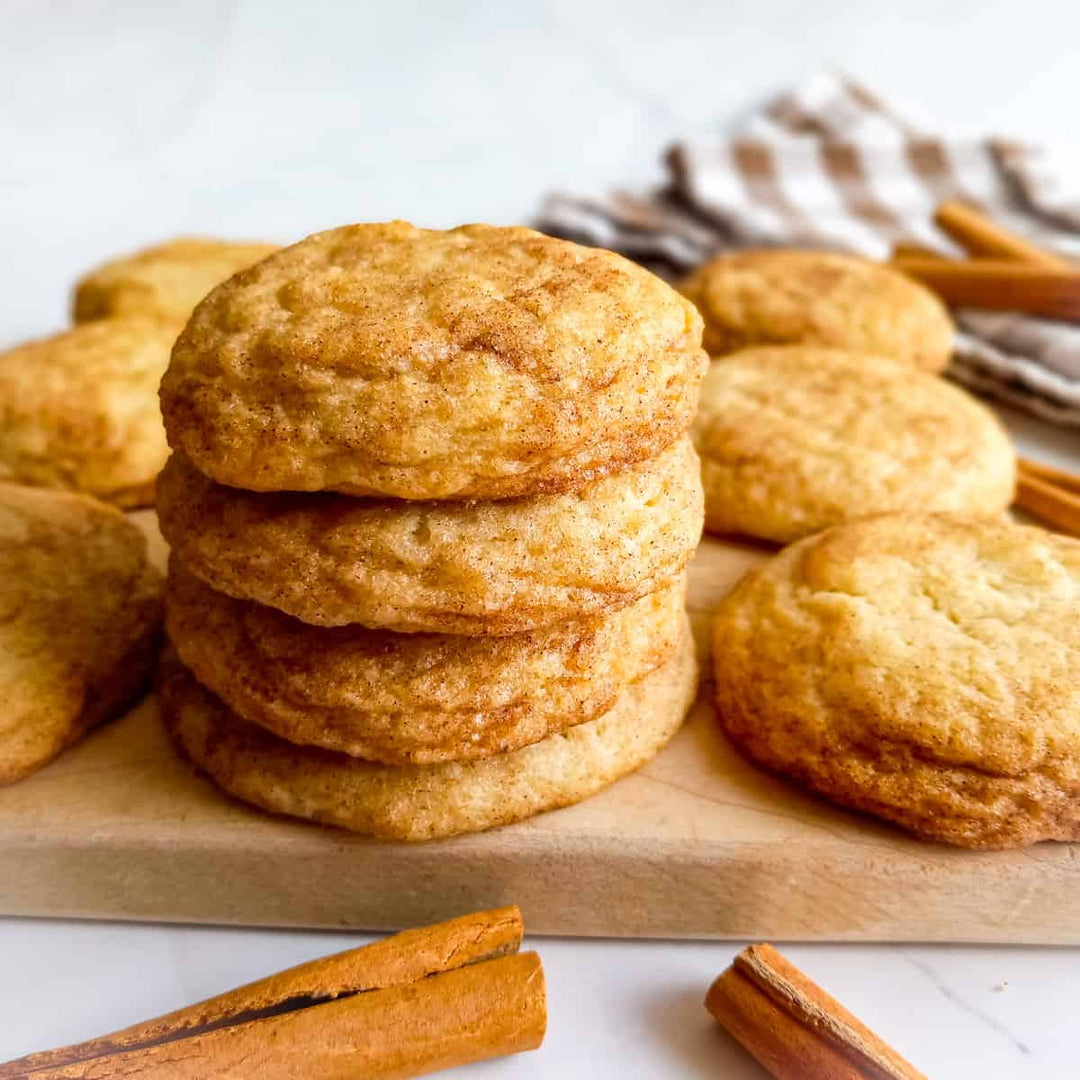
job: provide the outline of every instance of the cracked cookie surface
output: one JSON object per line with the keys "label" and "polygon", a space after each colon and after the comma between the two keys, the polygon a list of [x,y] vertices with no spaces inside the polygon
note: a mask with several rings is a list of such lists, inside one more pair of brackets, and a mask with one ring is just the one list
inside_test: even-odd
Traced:
{"label": "cracked cookie surface", "polygon": [[612,706],[623,689],[672,657],[684,623],[685,578],[609,616],[574,620],[510,637],[467,637],[432,634],[400,634],[357,627],[316,628],[275,610],[214,592],[173,560],[166,590],[167,632],[180,657],[197,679],[241,716],[295,743],[315,745],[371,760],[395,763],[474,759],[514,750],[593,718]]}
{"label": "cracked cookie surface", "polygon": [[188,319],[196,305],[218,284],[276,251],[278,245],[229,241],[207,238],[177,238],[161,244],[111,260],[85,274],[76,285],[73,306],[74,321],[78,323],[119,315],[141,315],[182,323]]}
{"label": "cracked cookie surface", "polygon": [[993,515],[1006,510],[1014,495],[1016,458],[1009,436],[992,412],[958,387],[878,356],[801,346],[746,349],[713,364],[703,383],[700,407],[691,432],[701,459],[706,505],[706,528],[715,533],[740,533],[785,543],[856,516],[891,511],[941,511]]}
{"label": "cracked cookie surface", "polygon": [[146,540],[138,528],[113,509],[88,496],[0,483],[0,702],[0,785],[19,780],[46,764],[90,729],[125,708],[148,685],[156,658],[160,616],[160,575],[148,564]]}
{"label": "cracked cookie surface", "polygon": [[968,847],[1005,848],[1047,840],[1080,840],[1080,573],[1080,542],[1032,527],[956,516],[894,514],[857,520],[795,543],[744,579],[718,609],[713,632],[716,706],[721,725],[747,755],[836,802],[881,816],[922,836]]}
{"label": "cracked cookie surface", "polygon": [[400,631],[506,635],[618,609],[674,581],[686,565],[700,537],[703,512],[699,463],[686,437],[655,459],[602,479],[576,492],[479,503],[414,502],[358,499],[333,493],[251,493],[214,484],[178,454],[169,461],[158,485],[158,511],[163,534],[187,569],[222,593],[274,607],[308,623],[330,627],[352,623]]}
{"label": "cracked cookie surface", "polygon": [[518,750],[468,762],[394,766],[374,763],[313,747],[292,745],[241,719],[195,680],[172,654],[163,660],[158,687],[167,728],[184,754],[229,794],[264,809],[388,839],[419,841],[478,831],[520,820],[585,799],[653,758],[677,732],[697,693],[698,671],[690,625],[684,623],[676,653],[668,662],[625,689],[611,709],[596,718]]}
{"label": "cracked cookie surface", "polygon": [[701,320],[693,306],[661,280],[620,256],[544,236],[529,229],[471,225],[443,232],[393,223],[347,226],[312,236],[226,282],[200,304],[174,350],[160,396],[170,443],[217,481],[252,490],[338,491],[350,494],[415,499],[495,499],[575,488],[627,465],[653,457],[688,428],[707,360],[700,346]]}
{"label": "cracked cookie surface", "polygon": [[153,504],[155,479],[167,459],[168,450],[157,398],[157,387],[169,361],[170,350],[182,325],[139,316],[101,320],[0,353],[0,478],[27,484],[88,492],[125,509]]}
{"label": "cracked cookie surface", "polygon": [[941,372],[946,368],[952,351],[953,326],[946,308],[930,290],[885,265],[854,256],[812,251],[761,249],[726,254],[697,268],[678,287],[699,308],[705,323],[704,346],[711,355],[719,356],[755,345],[804,344],[867,352],[890,357],[922,371]]}

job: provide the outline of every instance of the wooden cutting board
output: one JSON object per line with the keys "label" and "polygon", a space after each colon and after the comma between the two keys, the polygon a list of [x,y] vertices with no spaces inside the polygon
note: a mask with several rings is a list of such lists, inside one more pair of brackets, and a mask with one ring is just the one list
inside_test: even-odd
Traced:
{"label": "wooden cutting board", "polygon": [[[229,800],[177,758],[167,742],[151,699],[27,781],[0,791],[0,911],[11,914],[380,929],[427,923],[463,912],[513,902],[520,904],[531,932],[576,935],[852,940],[1080,943],[1080,846],[1046,844],[1018,852],[972,853],[916,841],[885,825],[829,806],[758,770],[730,749],[713,721],[706,687],[685,728],[656,761],[585,803],[488,833],[419,845],[389,844],[262,814]],[[689,604],[701,643],[711,609],[764,550],[706,540],[693,563]]]}

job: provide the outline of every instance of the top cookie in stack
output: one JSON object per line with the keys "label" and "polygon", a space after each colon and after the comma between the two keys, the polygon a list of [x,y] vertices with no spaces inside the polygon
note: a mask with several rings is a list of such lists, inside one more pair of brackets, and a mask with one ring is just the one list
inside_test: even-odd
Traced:
{"label": "top cookie in stack", "polygon": [[694,308],[656,277],[612,253],[588,249],[523,229],[475,225],[442,232],[395,223],[344,227],[310,237],[231,279],[202,302],[179,341],[162,387],[162,407],[171,445],[213,480],[255,491],[332,491],[407,499],[494,499],[568,490],[656,454],[686,430],[696,405],[696,387],[703,373],[702,323]]}
{"label": "top cookie in stack", "polygon": [[181,662],[167,665],[162,690],[171,729],[186,752],[229,791],[262,806],[386,836],[421,838],[488,827],[583,798],[651,757],[675,731],[692,697],[696,675],[682,605],[683,569],[701,532],[702,500],[696,459],[686,436],[706,362],[697,312],[663,282],[621,257],[552,239],[526,229],[470,226],[439,233],[399,222],[334,229],[277,253],[214,290],[199,306],[176,345],[160,396],[173,456],[158,486],[161,523],[174,552],[167,625]]}

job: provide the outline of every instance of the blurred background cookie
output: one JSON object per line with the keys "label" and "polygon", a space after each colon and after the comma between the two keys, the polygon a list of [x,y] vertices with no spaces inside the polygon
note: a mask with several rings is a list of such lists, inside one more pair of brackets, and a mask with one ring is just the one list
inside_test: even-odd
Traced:
{"label": "blurred background cookie", "polygon": [[1002,513],[1013,500],[1017,459],[1010,438],[992,412],[962,390],[938,378],[875,355],[801,346],[746,349],[712,365],[703,383],[699,411],[691,432],[701,460],[706,503],[706,528],[715,533],[740,533],[785,543],[856,516],[896,510],[925,510],[993,514]]}
{"label": "blurred background cookie", "polygon": [[473,225],[442,232],[395,223],[346,226],[309,237],[219,287],[201,303],[178,342],[160,394],[170,444],[216,481],[253,490],[333,491],[410,499],[492,499],[572,489],[618,469],[657,455],[688,427],[706,360],[700,346],[700,318],[689,303],[658,278],[619,255],[543,236],[529,229]]}
{"label": "blurred background cookie", "polygon": [[91,493],[124,508],[153,504],[155,479],[169,455],[156,390],[169,361],[170,350],[182,324],[136,316],[101,320],[0,353],[0,479]]}
{"label": "blurred background cookie", "polygon": [[874,261],[853,256],[813,251],[762,249],[723,255],[697,268],[681,283],[680,290],[696,304],[705,322],[703,345],[714,358],[753,345],[806,344],[873,353],[893,358],[912,367],[941,373],[949,363],[954,330],[946,308],[932,292],[900,273]]}
{"label": "blurred background cookie", "polygon": [[515,751],[478,760],[424,765],[384,765],[309,746],[297,746],[241,719],[194,679],[172,654],[163,660],[159,688],[166,725],[181,751],[228,793],[270,811],[329,824],[380,837],[418,841],[492,828],[585,799],[651,759],[674,736],[696,695],[698,674],[692,638],[685,621],[676,654],[665,664],[627,688],[610,710],[590,721]]}
{"label": "blurred background cookie", "polygon": [[158,508],[163,533],[186,568],[220,592],[275,607],[306,622],[326,626],[354,623],[403,631],[505,635],[616,609],[676,580],[696,547],[703,521],[700,469],[689,439],[685,437],[654,459],[605,477],[576,492],[480,503],[371,500],[330,493],[254,493],[210,482],[179,453],[171,458],[159,481]]}
{"label": "blurred background cookie", "polygon": [[279,246],[270,244],[235,242],[204,238],[177,238],[162,244],[111,260],[89,272],[76,283],[73,302],[73,319],[78,323],[110,316],[138,314],[182,323],[187,320],[196,304],[218,284],[276,251]]}
{"label": "blurred background cookie", "polygon": [[160,618],[160,575],[148,565],[144,535],[116,510],[86,496],[0,482],[0,783],[16,782],[50,761],[89,729],[117,714],[146,687],[155,664]]}
{"label": "blurred background cookie", "polygon": [[924,837],[975,848],[1016,847],[1045,839],[1080,841],[1080,540],[1006,522],[937,515],[894,514],[853,521],[796,543],[744,578],[718,609],[713,636],[716,710],[726,732],[750,757],[837,802],[881,816]]}
{"label": "blurred background cookie", "polygon": [[573,620],[521,635],[481,638],[431,634],[401,634],[355,627],[315,628],[268,607],[230,598],[201,583],[174,559],[170,567],[166,597],[168,635],[183,662],[197,679],[243,718],[289,740],[389,763],[469,760],[514,750],[591,719],[612,706],[622,690],[671,658],[684,626],[685,578],[609,616]]}

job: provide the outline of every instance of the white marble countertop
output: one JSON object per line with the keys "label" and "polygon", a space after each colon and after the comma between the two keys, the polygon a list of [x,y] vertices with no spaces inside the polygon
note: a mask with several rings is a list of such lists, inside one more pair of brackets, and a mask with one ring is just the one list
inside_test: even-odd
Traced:
{"label": "white marble countertop", "polygon": [[[0,346],[63,326],[72,277],[107,255],[183,231],[285,241],[340,222],[404,216],[426,225],[526,220],[550,188],[592,191],[655,177],[658,151],[674,136],[721,122],[780,86],[832,63],[854,73],[926,128],[1052,138],[1074,126],[1080,8],[1051,0],[1027,0],[1021,19],[1012,0],[863,0],[739,0],[729,3],[551,0],[544,2],[255,3],[7,0],[0,8],[0,67],[6,92],[0,102]],[[1076,1076],[1080,954],[1069,949],[790,945],[787,954],[935,1079]],[[109,1030],[364,938],[355,935],[2,919],[0,923],[0,1059]],[[742,944],[539,940],[550,990],[550,1033],[540,1053],[461,1071],[476,1077],[719,1076],[755,1078],[764,1075],[711,1021],[700,1004],[706,988]],[[1080,461],[1077,438],[1021,418],[1009,420],[1027,452],[1064,463]]]}

